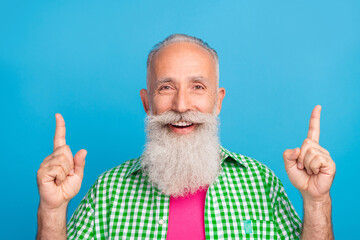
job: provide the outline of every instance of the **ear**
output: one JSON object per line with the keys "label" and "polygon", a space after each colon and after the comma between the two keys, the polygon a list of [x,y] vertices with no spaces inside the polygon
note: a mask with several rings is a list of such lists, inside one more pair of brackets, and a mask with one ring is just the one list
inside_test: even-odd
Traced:
{"label": "ear", "polygon": [[149,109],[148,94],[146,89],[141,89],[140,92],[141,101],[142,101],[144,109],[147,115],[149,115]]}
{"label": "ear", "polygon": [[219,115],[221,111],[222,106],[222,102],[225,96],[226,90],[225,92],[225,88],[222,88],[222,87],[218,89],[218,96],[217,101],[216,114]]}

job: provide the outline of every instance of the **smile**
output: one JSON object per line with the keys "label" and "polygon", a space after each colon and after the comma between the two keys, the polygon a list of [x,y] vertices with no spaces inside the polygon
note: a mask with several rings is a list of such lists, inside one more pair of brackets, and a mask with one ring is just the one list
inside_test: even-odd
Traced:
{"label": "smile", "polygon": [[190,133],[194,128],[195,126],[195,124],[187,121],[180,121],[173,123],[169,124],[170,129],[175,133],[182,134]]}
{"label": "smile", "polygon": [[193,123],[185,121],[179,121],[175,123],[170,124],[173,125],[171,126],[183,128],[184,127],[188,127],[192,125],[193,125]]}

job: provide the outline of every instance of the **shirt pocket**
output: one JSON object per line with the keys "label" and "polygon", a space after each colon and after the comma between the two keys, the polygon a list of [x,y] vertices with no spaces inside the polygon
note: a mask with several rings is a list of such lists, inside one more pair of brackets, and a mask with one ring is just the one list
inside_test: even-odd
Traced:
{"label": "shirt pocket", "polygon": [[245,239],[277,239],[277,236],[275,224],[273,221],[258,220],[252,219],[248,219],[250,220],[241,220],[240,227],[241,234],[244,238]]}

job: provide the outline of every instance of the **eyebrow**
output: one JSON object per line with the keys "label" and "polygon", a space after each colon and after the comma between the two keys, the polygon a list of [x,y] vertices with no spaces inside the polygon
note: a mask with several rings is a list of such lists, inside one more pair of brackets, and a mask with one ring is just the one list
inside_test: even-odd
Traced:
{"label": "eyebrow", "polygon": [[173,79],[169,77],[164,77],[166,78],[162,78],[156,81],[155,86],[158,87],[163,84],[166,83],[171,83],[175,81]]}
{"label": "eyebrow", "polygon": [[188,79],[191,81],[196,82],[200,82],[204,83],[204,82],[206,83],[210,81],[205,77],[204,77],[201,75],[196,75],[194,76],[190,76]]}
{"label": "eyebrow", "polygon": [[174,81],[172,78],[168,77],[164,78],[162,78],[157,81],[157,85],[165,83],[172,82]]}
{"label": "eyebrow", "polygon": [[[206,84],[209,83],[209,80],[205,77],[201,75],[194,75],[187,78],[187,80],[191,82],[200,83]],[[157,81],[155,86],[157,87],[165,83],[171,83],[176,82],[173,78],[169,77],[163,77],[165,78],[161,78]]]}
{"label": "eyebrow", "polygon": [[[209,80],[205,77],[204,77],[201,75],[193,75],[195,76],[191,76],[187,78],[189,81],[196,82],[208,82]],[[172,78],[170,77],[167,77],[159,79],[156,83],[156,85],[159,85],[165,83],[169,83],[174,82],[176,81]]]}

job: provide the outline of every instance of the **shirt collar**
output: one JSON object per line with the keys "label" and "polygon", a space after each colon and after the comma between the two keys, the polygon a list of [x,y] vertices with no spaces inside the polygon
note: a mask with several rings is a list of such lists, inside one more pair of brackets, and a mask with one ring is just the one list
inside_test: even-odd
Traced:
{"label": "shirt collar", "polygon": [[[228,151],[228,150],[221,146],[220,145],[221,164],[222,166],[224,162],[224,161],[229,158],[233,159],[235,162],[243,166],[247,169],[248,167],[248,165],[246,161],[245,160],[243,155],[237,154],[233,152]],[[133,164],[128,170],[125,175],[125,179],[126,178],[130,175],[140,170],[141,168],[141,164],[143,155],[141,155],[141,156],[134,160]]]}
{"label": "shirt collar", "polygon": [[231,152],[223,147],[221,145],[220,147],[220,152],[222,160],[221,161],[221,165],[223,164],[226,159],[230,158],[234,160],[237,163],[243,166],[247,169],[248,169],[248,164],[245,159],[245,156],[232,152]]}
{"label": "shirt collar", "polygon": [[141,155],[141,156],[134,160],[133,165],[129,168],[128,169],[125,175],[125,178],[141,169],[141,164],[143,155]]}

